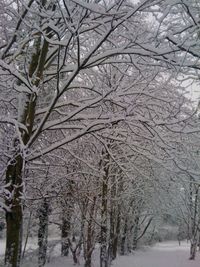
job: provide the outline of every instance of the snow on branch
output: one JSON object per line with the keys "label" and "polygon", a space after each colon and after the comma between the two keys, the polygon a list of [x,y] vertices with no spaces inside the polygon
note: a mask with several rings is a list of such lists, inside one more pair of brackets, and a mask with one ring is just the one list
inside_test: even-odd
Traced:
{"label": "snow on branch", "polygon": [[32,93],[32,88],[31,86],[25,78],[17,71],[15,67],[10,65],[11,64],[8,64],[2,60],[0,60],[0,65],[2,69],[7,71],[8,72],[20,81],[22,81],[20,82],[26,86],[24,89],[23,87],[23,91],[26,91],[28,93]]}

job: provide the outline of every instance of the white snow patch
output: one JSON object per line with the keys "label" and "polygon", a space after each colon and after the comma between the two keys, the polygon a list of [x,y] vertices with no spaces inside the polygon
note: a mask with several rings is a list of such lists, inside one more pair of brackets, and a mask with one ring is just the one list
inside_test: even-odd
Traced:
{"label": "white snow patch", "polygon": [[[189,260],[189,250],[190,244],[186,242],[182,242],[180,247],[177,242],[172,242],[165,242],[156,244],[154,247],[150,248],[147,247],[135,252],[134,254],[127,256],[120,256],[113,262],[112,267],[199,267],[199,261],[200,259],[199,252],[197,252],[197,258],[194,262]],[[73,267],[72,259],[67,259],[59,257],[60,258],[55,259],[50,263],[45,266],[47,267]],[[99,267],[98,257],[93,263],[93,267]],[[82,263],[80,266],[81,267],[85,266]]]}
{"label": "white snow patch", "polygon": [[[152,247],[145,247],[139,250],[128,256],[120,256],[113,262],[112,267],[199,267],[200,255],[197,251],[197,257],[195,261],[189,260],[189,252],[190,244],[186,242],[181,242],[180,247],[176,241],[171,241],[169,242],[165,242],[159,243]],[[50,258],[51,262],[46,264],[45,267],[73,267],[74,265],[71,257],[54,257],[53,253]],[[92,267],[99,267],[99,254],[96,250],[94,253],[95,257],[94,258]],[[2,256],[4,252],[5,244],[5,240],[0,240],[0,255]],[[36,249],[36,240],[32,240],[32,244],[29,242],[29,248]],[[36,267],[35,263],[30,263],[29,261],[28,267]],[[78,267],[84,267],[83,259],[81,259],[81,263]],[[22,265],[22,267],[27,267],[27,263]],[[60,251],[60,247],[58,252],[56,251],[57,256]]]}
{"label": "white snow patch", "polygon": [[189,260],[189,248],[190,244],[185,242],[182,242],[180,247],[177,242],[164,242],[162,243],[156,244],[156,246],[139,251],[135,252],[134,255],[128,256],[119,257],[115,263],[114,261],[113,267],[169,267],[195,267],[199,266],[199,254],[197,251],[197,259],[194,261]]}

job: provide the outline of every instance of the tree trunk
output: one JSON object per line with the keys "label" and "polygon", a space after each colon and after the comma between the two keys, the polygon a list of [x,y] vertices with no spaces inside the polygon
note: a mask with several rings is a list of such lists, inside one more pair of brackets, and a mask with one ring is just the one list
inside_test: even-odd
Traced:
{"label": "tree trunk", "polygon": [[5,262],[5,266],[12,267],[19,267],[20,265],[21,256],[22,236],[23,217],[22,202],[21,197],[23,193],[22,177],[23,159],[19,154],[12,163],[11,162],[7,169],[6,176],[6,184],[8,184],[7,190],[10,192],[10,196],[6,200],[6,206],[9,208],[6,211],[6,241]]}
{"label": "tree trunk", "polygon": [[138,236],[138,230],[139,220],[139,216],[136,216],[135,220],[134,221],[133,236],[133,242],[132,249],[135,250],[136,250],[137,246]]}
{"label": "tree trunk", "polygon": [[128,227],[128,219],[126,218],[125,220],[123,232],[121,240],[121,246],[120,253],[121,255],[125,255],[126,251],[126,242]]}
{"label": "tree trunk", "polygon": [[[6,198],[5,203],[8,208],[6,211],[6,227],[7,231],[6,238],[5,265],[11,267],[16,267],[20,266],[21,254],[22,248],[22,238],[23,216],[22,198],[23,194],[23,169],[25,166],[25,160],[22,155],[20,141],[16,138],[14,141],[13,149],[16,155],[11,163],[8,165],[6,173],[6,184],[8,185],[6,188],[10,195]],[[33,94],[25,95],[24,102],[24,109],[22,113],[18,115],[20,116],[19,120],[22,124],[27,125],[28,133],[22,130],[20,131],[22,143],[26,145],[30,137],[32,130],[34,120],[35,108],[35,98]]]}
{"label": "tree trunk", "polygon": [[118,239],[120,231],[120,214],[119,205],[118,207],[118,211],[117,218],[116,229],[113,241],[112,253],[112,257],[113,261],[117,256],[118,244]]}
{"label": "tree trunk", "polygon": [[85,261],[84,267],[91,267],[91,262],[92,264],[91,258],[92,260],[92,255],[94,248],[94,237],[95,233],[94,226],[94,219],[96,203],[96,195],[95,197],[94,195],[92,204],[90,206],[89,219],[87,225],[87,239],[85,243],[86,243],[84,251],[84,255]]}
{"label": "tree trunk", "polygon": [[27,233],[26,234],[24,246],[22,254],[22,260],[24,258],[25,254],[28,241],[30,229],[32,216],[32,212],[31,210],[30,215],[28,221],[27,229]]}
{"label": "tree trunk", "polygon": [[[27,131],[20,129],[20,136],[14,140],[13,148],[15,155],[12,162],[8,164],[6,175],[6,179],[7,189],[10,194],[5,201],[5,203],[8,208],[6,211],[6,227],[7,231],[6,236],[5,263],[6,267],[20,267],[22,244],[22,238],[23,216],[22,198],[23,192],[23,169],[25,166],[25,162],[22,156],[22,149],[20,145],[21,140],[25,146],[31,138],[32,132],[35,116],[35,112],[36,102],[37,98],[35,92],[31,93],[23,93],[22,92],[23,96],[19,98],[24,101],[21,104],[19,100],[18,121],[26,127]],[[41,50],[40,47],[41,39],[39,36],[35,41],[34,46],[36,49],[36,53],[33,53],[29,69],[29,78],[31,79],[35,71],[37,70],[35,77],[37,77],[37,80],[32,82],[33,86],[38,87],[43,74],[46,56],[48,51],[48,44],[45,40]],[[44,7],[46,0],[41,1]]]}
{"label": "tree trunk", "polygon": [[49,208],[49,204],[45,198],[39,211],[39,221],[38,240],[38,244],[39,248],[38,257],[38,265],[39,267],[43,267],[45,265],[47,256],[47,251],[48,233],[48,226]]}
{"label": "tree trunk", "polygon": [[84,267],[91,267],[92,260],[91,259],[91,255],[93,254],[89,255],[88,254],[86,261],[85,259]]}
{"label": "tree trunk", "polygon": [[[78,265],[80,264],[79,259],[81,249],[82,237],[80,237],[80,238],[77,244],[76,244],[76,240],[75,236],[73,236],[72,241],[71,243],[71,241],[68,237],[68,240],[69,246],[72,254],[74,265],[78,264]],[[72,242],[74,242],[75,243],[73,246]]]}
{"label": "tree trunk", "polygon": [[197,247],[197,239],[196,241],[195,239],[191,241],[190,252],[190,258],[188,259],[192,260],[195,260]]}
{"label": "tree trunk", "polygon": [[73,258],[73,261],[75,265],[79,263],[77,256],[76,252],[77,254],[76,250],[71,250]]}
{"label": "tree trunk", "polygon": [[109,256],[110,260],[113,260],[113,246],[115,235],[115,216],[114,216],[115,214],[114,203],[112,203],[112,198],[111,200],[111,204],[110,219],[110,228],[109,243]]}
{"label": "tree trunk", "polygon": [[61,238],[61,256],[68,256],[69,254],[69,244],[68,240],[70,231],[70,218],[67,218],[63,217],[62,220]]}
{"label": "tree trunk", "polygon": [[104,157],[105,162],[103,162],[104,166],[103,165],[105,174],[103,178],[102,187],[102,193],[101,212],[101,221],[100,240],[101,245],[100,250],[100,267],[108,267],[108,263],[107,246],[107,216],[108,192],[108,186],[109,168],[109,156],[106,152],[105,154]]}
{"label": "tree trunk", "polygon": [[109,256],[110,262],[116,258],[116,253],[117,253],[116,249],[118,233],[116,227],[117,229],[118,219],[118,210],[119,206],[116,203],[117,188],[116,187],[116,180],[115,176],[112,176],[112,186],[110,196],[111,194],[110,205],[110,226],[109,245]]}
{"label": "tree trunk", "polygon": [[106,226],[105,228],[102,224],[101,229],[101,238],[100,243],[101,241],[100,254],[100,267],[108,267],[108,262],[107,247],[107,231]]}
{"label": "tree trunk", "polygon": [[62,219],[61,238],[61,256],[68,256],[69,254],[69,242],[71,227],[71,220],[73,212],[73,199],[72,195],[73,187],[73,183],[74,182],[70,181],[65,185],[68,187],[68,191],[66,195],[63,196],[64,200],[62,204]]}
{"label": "tree trunk", "polygon": [[[198,200],[199,190],[199,186],[198,186],[195,188],[194,201],[193,216],[191,216],[191,238],[190,255],[190,260],[194,260],[196,255],[198,235],[198,226],[197,228],[198,223],[197,220],[199,215],[198,214]],[[192,199],[191,202],[192,204]]]}

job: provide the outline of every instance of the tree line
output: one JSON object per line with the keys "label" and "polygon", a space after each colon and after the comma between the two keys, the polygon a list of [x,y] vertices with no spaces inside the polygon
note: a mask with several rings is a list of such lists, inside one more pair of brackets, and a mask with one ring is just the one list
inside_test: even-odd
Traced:
{"label": "tree line", "polygon": [[[32,218],[36,218],[38,234],[38,267],[44,266],[47,258],[48,225],[53,222],[61,228],[61,254],[66,257],[71,250],[75,264],[79,262],[78,255],[83,251],[86,267],[90,267],[92,263],[92,254],[98,242],[100,246],[100,267],[108,267],[116,257],[117,253],[125,254],[129,251],[136,249],[138,241],[143,237],[154,220],[156,212],[165,208],[161,207],[163,203],[176,213],[180,220],[180,224],[187,228],[187,236],[191,241],[191,259],[195,258],[199,229],[199,188],[198,173],[199,129],[198,108],[188,99],[187,90],[192,84],[198,84],[199,66],[199,4],[194,0],[189,3],[176,1],[162,0],[129,1],[125,0],[94,1],[74,0],[23,0],[19,1],[1,0],[1,29],[0,58],[1,84],[0,88],[1,158],[0,163],[1,185],[1,207],[5,214],[6,236],[5,267],[20,267],[25,252],[22,248],[22,236],[27,242]],[[26,235],[23,230],[28,223]],[[170,200],[177,205],[173,206]]]}

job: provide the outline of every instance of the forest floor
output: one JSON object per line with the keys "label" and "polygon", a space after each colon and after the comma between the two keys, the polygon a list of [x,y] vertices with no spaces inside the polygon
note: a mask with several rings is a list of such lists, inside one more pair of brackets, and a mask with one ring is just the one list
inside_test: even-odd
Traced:
{"label": "forest floor", "polygon": [[[169,242],[164,242],[158,243],[152,247],[144,247],[131,254],[127,256],[120,256],[113,262],[112,267],[195,267],[200,266],[200,252],[197,252],[197,257],[195,261],[189,260],[189,243],[184,242],[183,241],[179,247],[178,242],[174,241]],[[60,250],[60,246],[57,246],[54,251],[55,252],[50,253],[50,263],[46,264],[45,267],[74,267],[71,257],[67,258],[61,257],[57,257]],[[35,258],[33,263],[31,258],[25,261],[22,267],[37,267],[37,264]],[[99,260],[98,253],[98,249],[94,252],[93,267],[99,267],[98,258]],[[0,253],[2,256],[4,249],[4,242],[0,240]],[[80,263],[79,267],[83,267],[82,259],[80,259]],[[33,251],[36,246],[33,241],[32,247]]]}
{"label": "forest floor", "polygon": [[[169,242],[165,242],[159,243],[152,247],[145,247],[128,256],[120,256],[113,262],[112,267],[195,267],[200,266],[200,253],[197,251],[197,257],[195,261],[189,260],[189,243],[184,242],[183,241],[179,247],[178,242],[171,241]],[[72,261],[69,259],[60,258],[51,259],[53,261],[45,266],[47,267],[73,267]],[[99,264],[94,261],[93,267],[99,267]],[[84,266],[81,263],[80,267]]]}
{"label": "forest floor", "polygon": [[165,242],[157,244],[151,248],[146,248],[142,250],[139,250],[132,255],[128,256],[119,257],[112,267],[195,267],[200,266],[200,253],[197,251],[197,257],[195,261],[189,260],[189,244],[183,241],[180,247],[177,242],[172,242]]}

